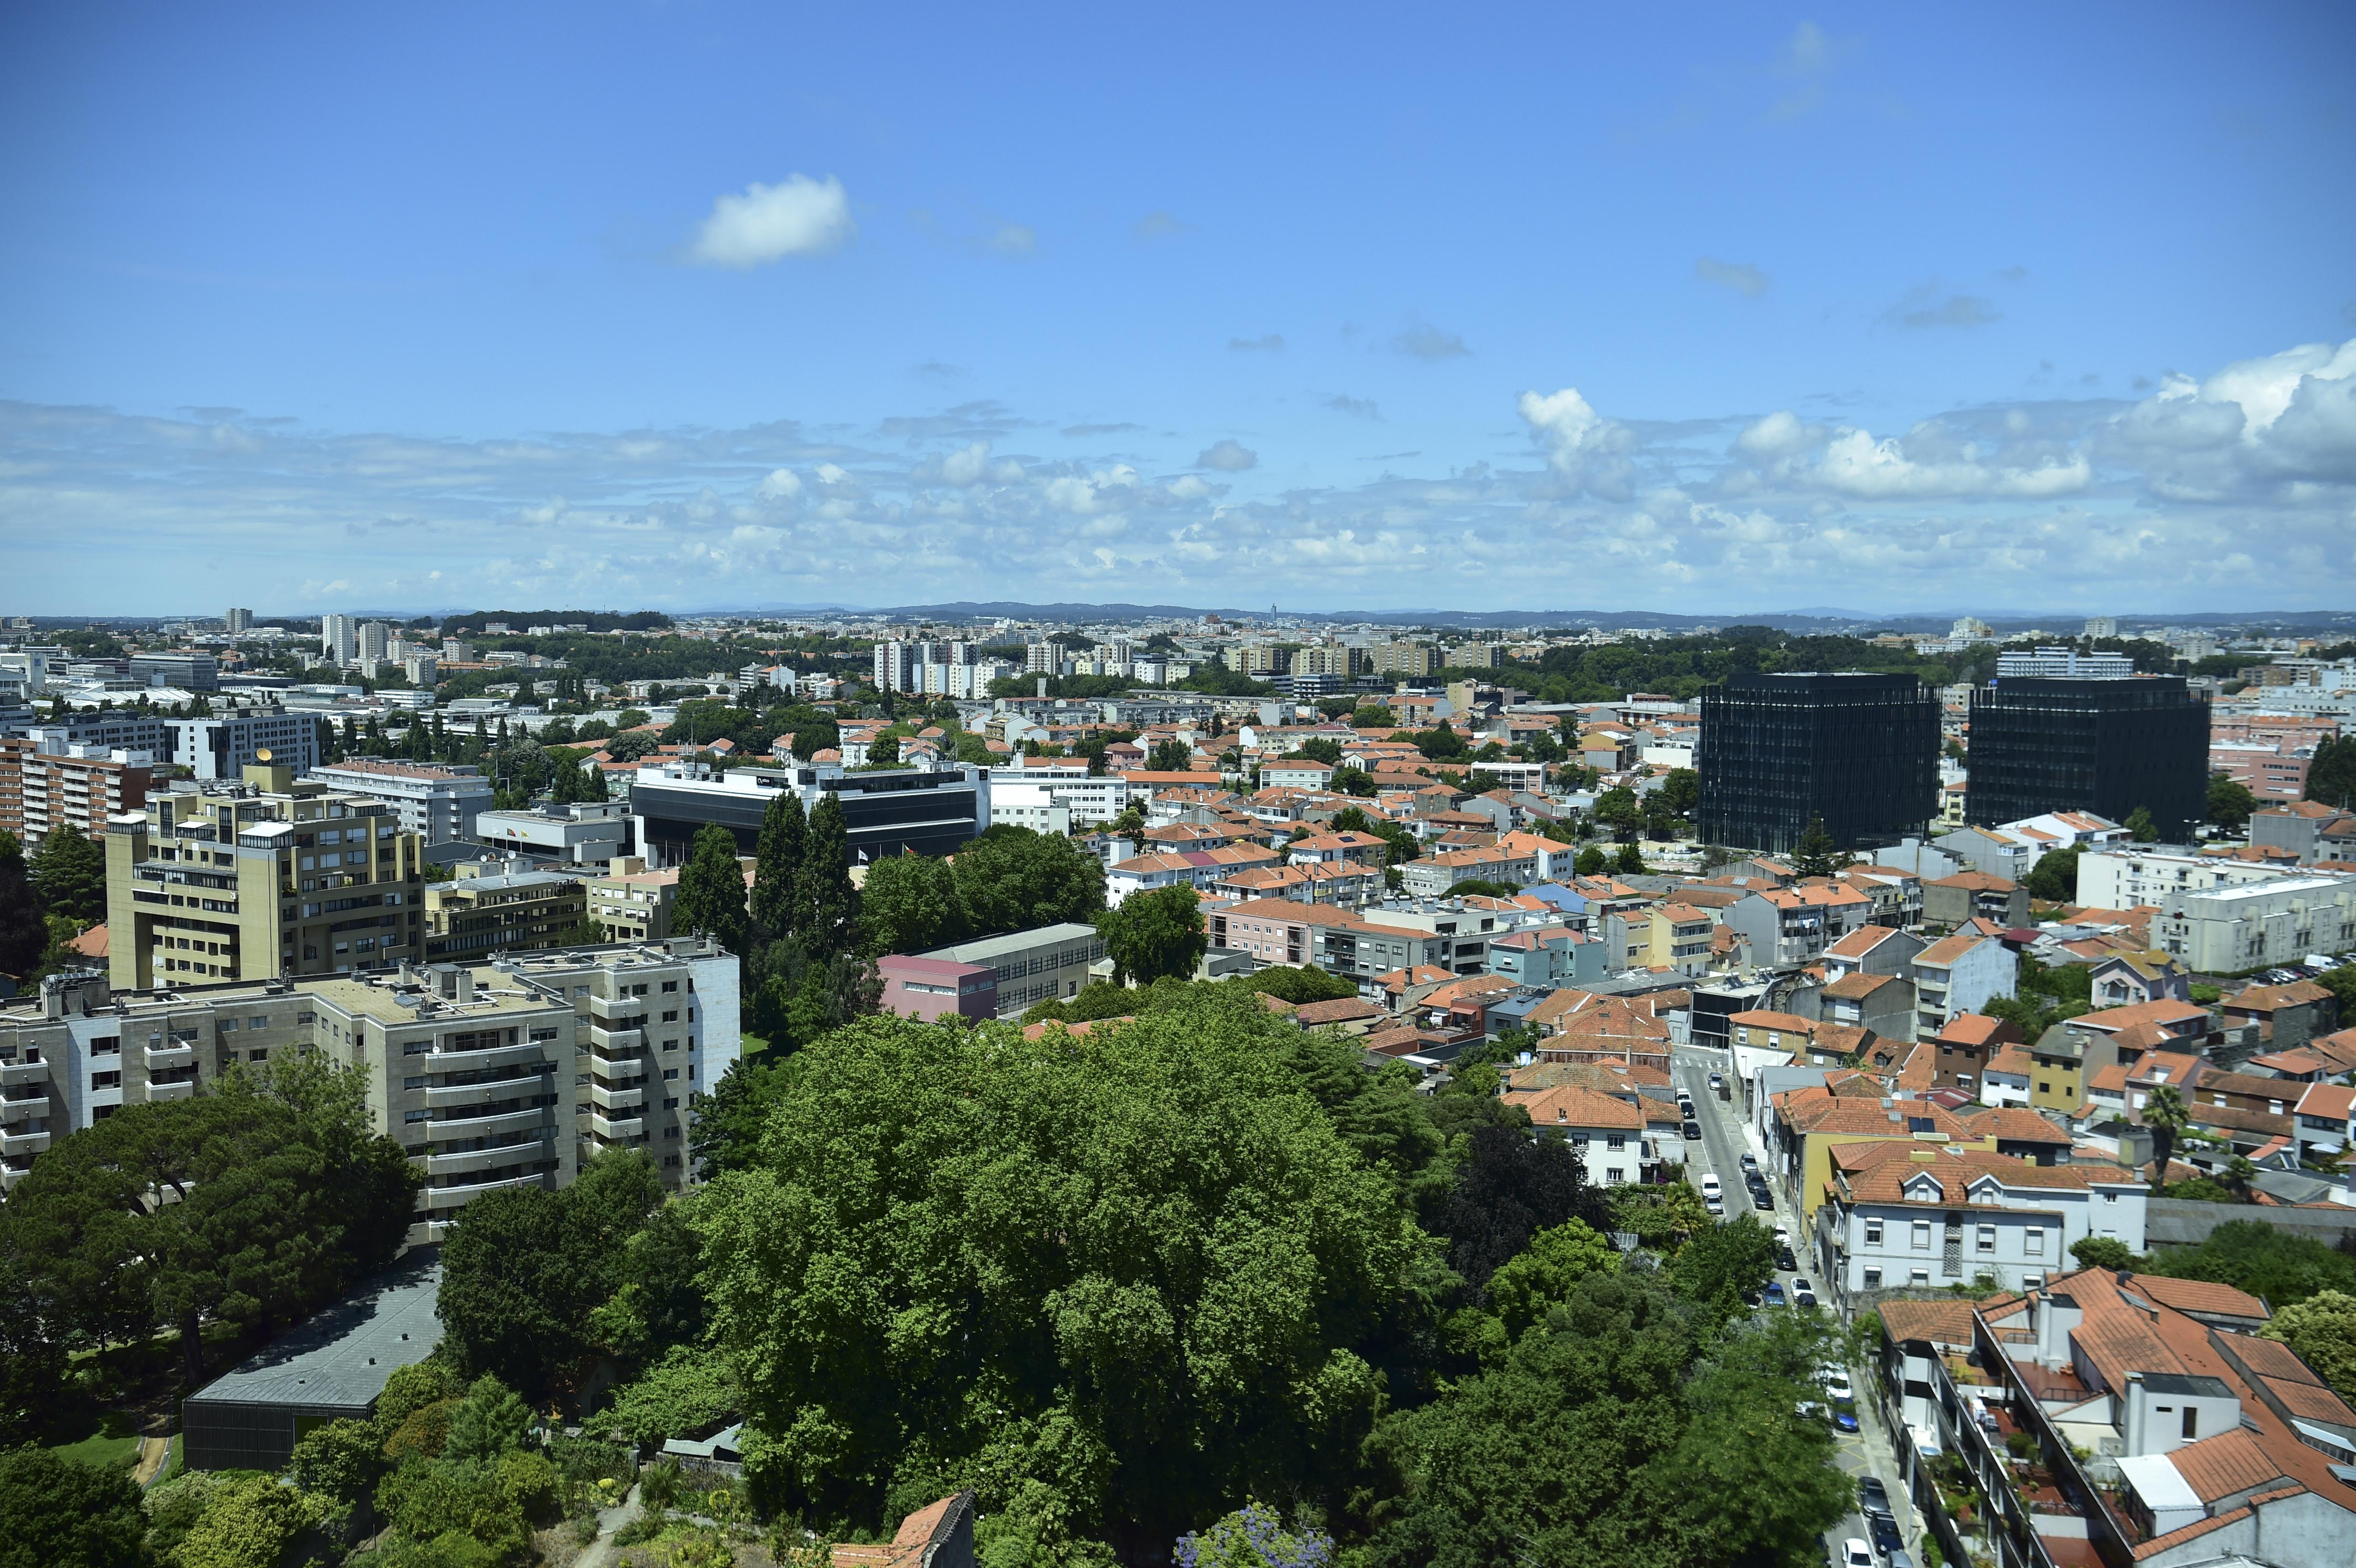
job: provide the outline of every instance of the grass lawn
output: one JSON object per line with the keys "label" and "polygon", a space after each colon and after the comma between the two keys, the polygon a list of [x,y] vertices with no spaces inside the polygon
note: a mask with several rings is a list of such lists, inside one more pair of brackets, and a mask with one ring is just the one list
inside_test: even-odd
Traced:
{"label": "grass lawn", "polygon": [[75,1443],[55,1446],[51,1451],[64,1457],[102,1468],[112,1467],[131,1468],[137,1461],[141,1440],[135,1435],[111,1436],[102,1433]]}

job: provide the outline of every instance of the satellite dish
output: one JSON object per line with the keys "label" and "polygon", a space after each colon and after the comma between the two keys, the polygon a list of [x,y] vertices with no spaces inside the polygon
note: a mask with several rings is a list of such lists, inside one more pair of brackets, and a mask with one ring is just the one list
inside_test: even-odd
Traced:
{"label": "satellite dish", "polygon": [[273,752],[268,748],[258,748],[255,753],[256,757],[259,762],[266,763],[273,760]]}

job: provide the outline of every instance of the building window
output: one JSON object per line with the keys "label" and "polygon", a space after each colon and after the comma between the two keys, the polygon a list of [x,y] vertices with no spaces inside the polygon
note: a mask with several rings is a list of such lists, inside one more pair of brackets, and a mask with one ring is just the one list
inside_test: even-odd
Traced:
{"label": "building window", "polygon": [[2181,1419],[2181,1435],[2184,1441],[2190,1442],[2198,1437],[2199,1413],[2197,1406],[2188,1405],[2183,1410]]}
{"label": "building window", "polygon": [[1977,1250],[1982,1253],[1994,1253],[1997,1247],[1997,1226],[1987,1224],[1978,1227]]}
{"label": "building window", "polygon": [[1868,1289],[1876,1289],[1881,1287],[1883,1272],[1879,1267],[1867,1267],[1863,1273],[1863,1286]]}
{"label": "building window", "polygon": [[1912,1271],[1910,1281],[1911,1285],[1917,1288],[1925,1287],[1930,1284],[1929,1271],[1925,1269],[1916,1269]]}
{"label": "building window", "polygon": [[2024,1250],[2027,1255],[2042,1256],[2045,1232],[2041,1227],[2028,1227],[2024,1232]]}
{"label": "building window", "polygon": [[1929,1251],[1931,1241],[1931,1223],[1927,1221],[1915,1221],[1912,1225],[1912,1246],[1914,1250]]}
{"label": "building window", "polygon": [[1878,1218],[1869,1218],[1865,1222],[1865,1241],[1868,1245],[1879,1246],[1883,1241],[1883,1221]]}

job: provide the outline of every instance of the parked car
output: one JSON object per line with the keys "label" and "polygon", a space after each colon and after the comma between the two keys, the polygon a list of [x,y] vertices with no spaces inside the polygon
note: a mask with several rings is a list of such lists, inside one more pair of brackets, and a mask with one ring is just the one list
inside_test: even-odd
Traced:
{"label": "parked car", "polygon": [[1888,1558],[1887,1568],[1915,1568],[1915,1564],[1908,1552],[1901,1550],[1890,1552]]}
{"label": "parked car", "polygon": [[1876,1560],[1871,1549],[1864,1540],[1850,1538],[1843,1542],[1839,1557],[1836,1560],[1835,1568],[1876,1568]]}
{"label": "parked car", "polygon": [[1784,1272],[1793,1272],[1796,1270],[1797,1264],[1795,1256],[1790,1246],[1782,1246],[1778,1248],[1777,1267]]}
{"label": "parked car", "polygon": [[1835,1403],[1833,1423],[1837,1431],[1847,1434],[1855,1434],[1861,1430],[1854,1402],[1844,1400]]}
{"label": "parked car", "polygon": [[1764,1188],[1752,1189],[1752,1197],[1755,1209],[1761,1211],[1772,1211],[1773,1204],[1772,1197]]}
{"label": "parked car", "polygon": [[1878,1512],[1887,1515],[1890,1512],[1890,1499],[1886,1487],[1878,1476],[1868,1474],[1859,1478],[1860,1511],[1869,1514]]}
{"label": "parked car", "polygon": [[1778,1246],[1787,1248],[1791,1245],[1792,1240],[1788,1227],[1779,1223],[1773,1230],[1773,1239]]}
{"label": "parked car", "polygon": [[1760,1168],[1759,1163],[1755,1156],[1746,1152],[1740,1157],[1740,1165],[1742,1169],[1747,1172],[1757,1172]]}
{"label": "parked car", "polygon": [[1796,1407],[1796,1414],[1804,1419],[1814,1419],[1830,1422],[1833,1413],[1828,1407],[1819,1402],[1803,1401]]}
{"label": "parked car", "polygon": [[1716,1192],[1708,1192],[1704,1195],[1705,1211],[1713,1216],[1722,1216],[1724,1212],[1724,1202],[1721,1195]]}
{"label": "parked car", "polygon": [[1715,1172],[1705,1172],[1700,1179],[1700,1189],[1706,1200],[1719,1196],[1722,1190],[1721,1181]]}
{"label": "parked car", "polygon": [[1683,1122],[1682,1133],[1685,1139],[1690,1141],[1699,1141],[1702,1136],[1702,1132],[1697,1121],[1689,1117]]}
{"label": "parked car", "polygon": [[1814,1307],[1818,1305],[1816,1296],[1805,1277],[1794,1280],[1793,1290],[1793,1298],[1795,1305],[1802,1307]]}
{"label": "parked car", "polygon": [[1904,1541],[1893,1519],[1886,1514],[1866,1515],[1866,1520],[1875,1550],[1885,1554],[1903,1548]]}
{"label": "parked car", "polygon": [[1779,1282],[1770,1281],[1764,1287],[1764,1295],[1765,1304],[1770,1307],[1783,1307],[1786,1305],[1784,1289]]}
{"label": "parked car", "polygon": [[1835,1400],[1845,1401],[1855,1398],[1849,1373],[1845,1368],[1827,1366],[1819,1371],[1819,1383]]}
{"label": "parked car", "polygon": [[1713,1072],[1708,1075],[1708,1087],[1713,1091],[1722,1090],[1724,1086],[1722,1075],[1717,1072]]}

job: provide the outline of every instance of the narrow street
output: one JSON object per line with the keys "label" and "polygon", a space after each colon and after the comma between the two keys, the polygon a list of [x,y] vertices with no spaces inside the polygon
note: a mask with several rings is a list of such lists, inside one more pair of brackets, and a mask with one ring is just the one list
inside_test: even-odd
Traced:
{"label": "narrow street", "polygon": [[[1702,1139],[1687,1143],[1687,1180],[1698,1189],[1704,1173],[1717,1173],[1724,1193],[1727,1221],[1748,1212],[1771,1230],[1780,1225],[1790,1230],[1800,1271],[1776,1270],[1788,1304],[1795,1278],[1809,1277],[1821,1299],[1829,1299],[1822,1280],[1809,1272],[1806,1238],[1801,1220],[1772,1177],[1768,1188],[1776,1206],[1771,1211],[1758,1210],[1744,1181],[1741,1156],[1748,1152],[1765,1165],[1764,1153],[1744,1117],[1740,1084],[1735,1078],[1729,1053],[1698,1047],[1679,1047],[1673,1055],[1672,1073],[1677,1088],[1694,1102]],[[1895,1451],[1872,1398],[1854,1400],[1861,1430],[1856,1435],[1836,1434],[1836,1465],[1853,1478],[1872,1475],[1882,1480],[1908,1551],[1919,1564],[1919,1520],[1906,1496]],[[1871,1541],[1862,1514],[1854,1508],[1823,1537],[1826,1562],[1837,1565],[1842,1542],[1851,1538]],[[1708,1082],[1713,1072],[1723,1075],[1729,1096],[1722,1102]],[[1852,1367],[1851,1379],[1863,1395],[1864,1370]]]}

